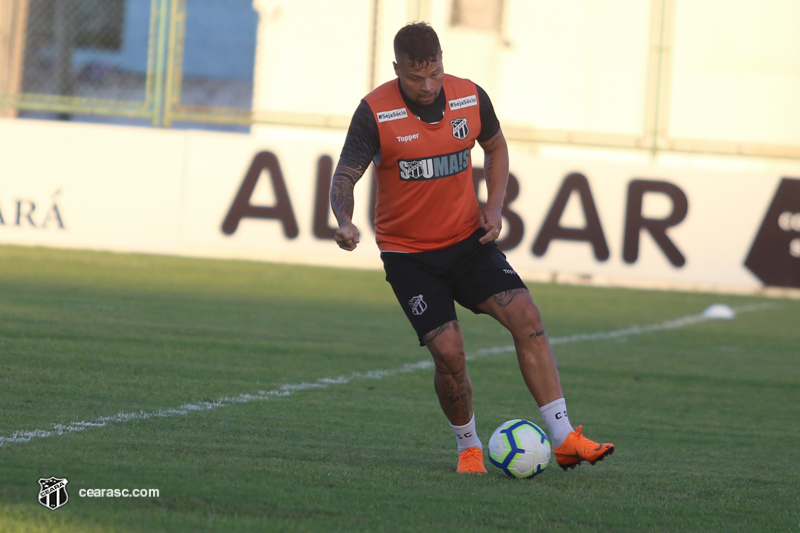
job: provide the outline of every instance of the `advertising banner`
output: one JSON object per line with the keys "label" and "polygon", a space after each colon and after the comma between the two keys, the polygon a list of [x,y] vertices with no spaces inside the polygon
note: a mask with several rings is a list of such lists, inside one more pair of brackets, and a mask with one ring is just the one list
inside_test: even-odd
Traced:
{"label": "advertising banner", "polygon": [[[359,268],[381,268],[372,225],[375,185],[371,168],[356,186],[354,222],[360,230],[361,243],[353,253],[340,250],[332,240],[336,225],[328,203],[330,180],[345,134],[339,130],[263,129],[250,135],[0,120],[0,243],[259,260]],[[510,145],[511,169],[499,245],[523,278],[693,290],[756,291],[764,287],[800,288],[800,165],[761,165],[682,158],[654,162],[581,156],[556,158],[530,153],[526,147]],[[481,149],[472,152],[478,198],[485,198]]]}

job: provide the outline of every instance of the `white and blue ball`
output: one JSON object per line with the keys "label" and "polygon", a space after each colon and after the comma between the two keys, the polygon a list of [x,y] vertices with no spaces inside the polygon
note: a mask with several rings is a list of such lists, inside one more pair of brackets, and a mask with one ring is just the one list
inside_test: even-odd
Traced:
{"label": "white and blue ball", "polygon": [[544,471],[548,464],[551,453],[550,441],[544,431],[536,425],[524,419],[514,419],[501,424],[494,432],[489,441],[489,458],[492,465],[499,471],[512,478],[529,479],[533,478]]}

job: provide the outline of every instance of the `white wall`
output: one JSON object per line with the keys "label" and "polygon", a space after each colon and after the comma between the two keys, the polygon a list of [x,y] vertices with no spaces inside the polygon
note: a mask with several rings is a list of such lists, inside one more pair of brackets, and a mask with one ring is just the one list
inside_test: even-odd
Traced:
{"label": "white wall", "polygon": [[[365,268],[381,268],[368,217],[369,177],[357,184],[355,221],[362,233],[362,243],[354,253],[341,252],[331,239],[314,236],[315,199],[318,193],[327,199],[327,184],[318,185],[318,162],[326,156],[335,161],[343,140],[343,132],[293,129],[264,129],[257,135],[162,130],[7,119],[0,121],[0,243],[290,262]],[[763,285],[744,263],[782,177],[800,180],[799,164],[674,159],[656,164],[643,161],[606,161],[588,156],[560,158],[529,154],[524,147],[511,145],[511,172],[519,182],[519,196],[507,206],[517,217],[507,218],[501,239],[517,232],[521,243],[506,252],[513,266],[527,279],[585,280],[603,284],[755,292]],[[641,232],[639,254],[633,263],[622,258],[629,185],[634,180],[669,183],[688,199],[688,215],[665,234],[685,258],[685,265],[675,266],[646,230]],[[567,175],[583,174],[610,254],[598,260],[589,241],[552,240],[544,254],[536,255],[532,249]],[[275,155],[276,165],[256,172],[256,185],[248,204],[268,208],[280,204],[275,185],[279,173],[285,183],[288,203],[297,226],[294,235],[279,215],[271,218],[243,218],[232,233],[223,232],[223,223],[258,153]],[[666,218],[675,206],[665,193],[645,193],[641,215],[650,219]],[[577,192],[573,192],[557,224],[563,228],[584,229],[588,222]],[[323,223],[332,226],[333,218],[325,204]],[[784,231],[800,239],[800,227]],[[481,150],[475,150],[475,165],[481,165]]]}
{"label": "white wall", "polygon": [[[800,33],[795,26],[800,17],[800,1],[780,0],[758,3],[745,0],[592,0],[503,0],[503,22],[499,32],[451,26],[452,0],[378,0],[374,85],[394,78],[392,41],[396,32],[411,19],[425,19],[437,30],[443,49],[445,71],[472,79],[489,92],[501,121],[510,130],[512,126],[533,131],[552,130],[581,135],[615,135],[651,146],[655,113],[661,108],[657,125],[664,149],[670,139],[752,144],[800,145]],[[346,122],[363,96],[371,87],[372,14],[373,0],[341,0],[333,3],[311,0],[253,0],[260,17],[253,106],[257,111],[340,115]]]}

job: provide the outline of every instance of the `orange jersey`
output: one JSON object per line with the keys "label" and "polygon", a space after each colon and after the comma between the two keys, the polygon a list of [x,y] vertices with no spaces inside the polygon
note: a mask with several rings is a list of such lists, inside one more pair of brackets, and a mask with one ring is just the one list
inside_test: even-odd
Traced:
{"label": "orange jersey", "polygon": [[407,107],[399,90],[397,80],[393,80],[378,87],[364,98],[374,115],[380,138],[380,161],[375,161],[377,172],[377,196],[375,222],[376,240],[381,251],[418,252],[445,248],[466,238],[480,227],[480,214],[472,176],[471,150],[481,130],[480,107],[476,85],[468,80],[446,75],[442,84],[446,99],[444,116],[440,122],[432,124],[417,119]]}

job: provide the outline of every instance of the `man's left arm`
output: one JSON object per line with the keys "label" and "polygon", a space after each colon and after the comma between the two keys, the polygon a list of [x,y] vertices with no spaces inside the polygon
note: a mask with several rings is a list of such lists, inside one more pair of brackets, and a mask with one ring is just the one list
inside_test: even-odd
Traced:
{"label": "man's left arm", "polygon": [[502,211],[509,171],[509,157],[507,144],[501,128],[497,133],[487,141],[478,141],[484,151],[484,171],[487,188],[487,201],[481,213],[481,223],[486,233],[479,241],[483,244],[494,241],[498,238],[502,227]]}

